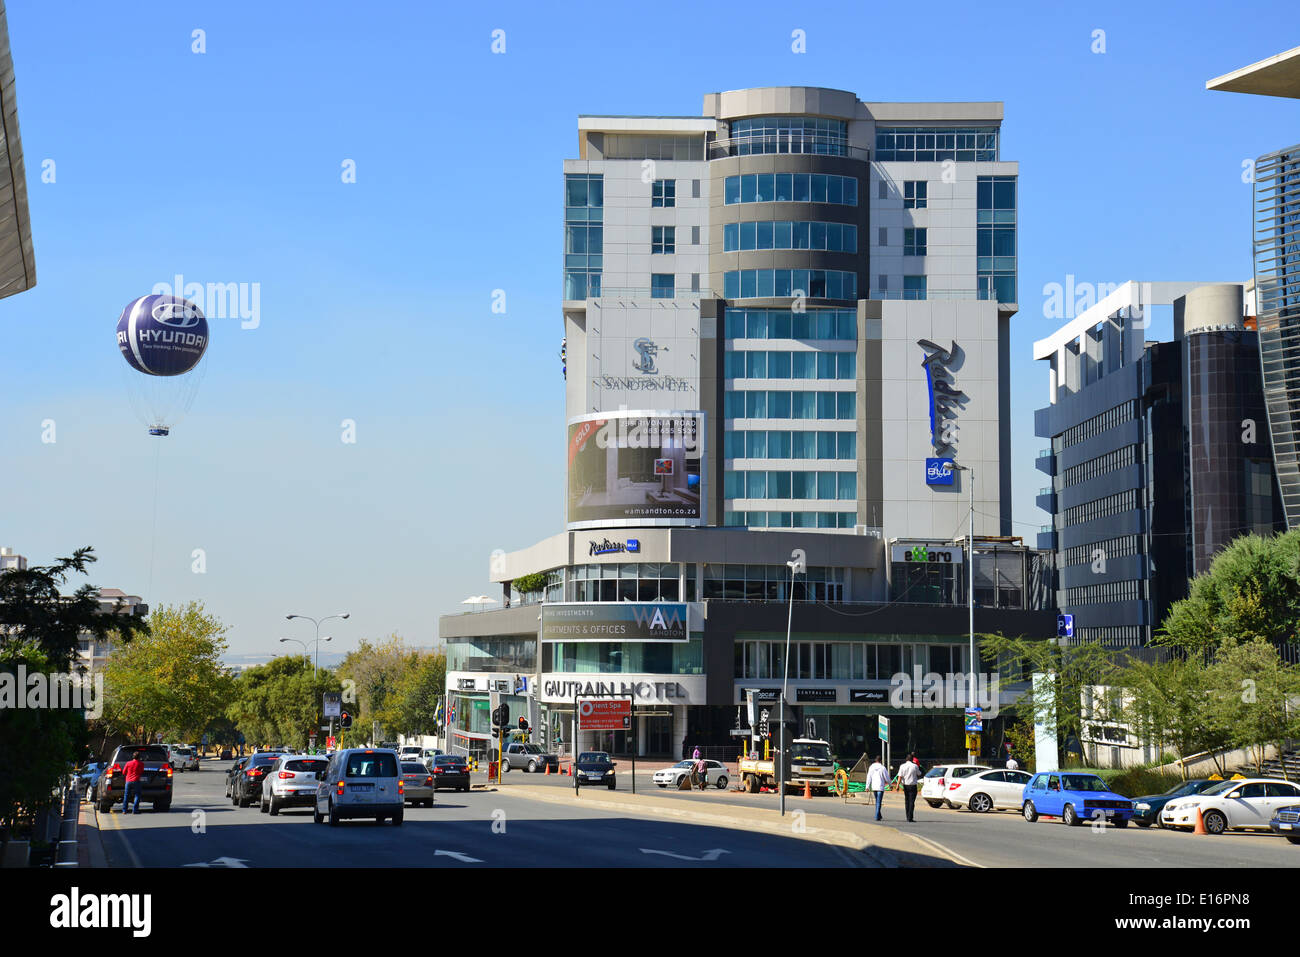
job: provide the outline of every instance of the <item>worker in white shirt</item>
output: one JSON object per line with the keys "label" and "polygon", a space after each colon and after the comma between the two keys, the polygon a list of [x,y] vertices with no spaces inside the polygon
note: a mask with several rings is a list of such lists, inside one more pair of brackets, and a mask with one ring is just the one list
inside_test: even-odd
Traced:
{"label": "worker in white shirt", "polygon": [[867,788],[874,793],[876,810],[875,820],[882,820],[881,810],[885,791],[888,787],[890,782],[890,775],[878,756],[873,764],[869,767],[867,775]]}
{"label": "worker in white shirt", "polygon": [[1006,769],[1011,770],[1018,770],[1019,766],[1018,762],[1013,757],[1009,755],[1006,764]]}
{"label": "worker in white shirt", "polygon": [[920,767],[913,752],[900,767],[898,774],[898,781],[904,793],[905,801],[906,820],[911,823],[914,819],[914,812],[920,773]]}

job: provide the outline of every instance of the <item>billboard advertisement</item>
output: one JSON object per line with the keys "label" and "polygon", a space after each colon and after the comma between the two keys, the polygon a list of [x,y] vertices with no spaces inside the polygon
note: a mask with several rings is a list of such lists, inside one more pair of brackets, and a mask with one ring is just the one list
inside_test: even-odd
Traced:
{"label": "billboard advertisement", "polygon": [[631,711],[632,703],[631,699],[598,699],[587,698],[579,700],[578,714],[579,718],[579,731],[626,730],[630,728]]}
{"label": "billboard advertisement", "polygon": [[704,413],[700,411],[621,411],[586,415],[569,420],[567,461],[568,491],[567,524],[570,529],[617,526],[675,525],[699,525],[704,523],[703,468]]}
{"label": "billboard advertisement", "polygon": [[541,641],[681,642],[689,640],[688,603],[657,602],[588,602],[543,604],[541,608]]}

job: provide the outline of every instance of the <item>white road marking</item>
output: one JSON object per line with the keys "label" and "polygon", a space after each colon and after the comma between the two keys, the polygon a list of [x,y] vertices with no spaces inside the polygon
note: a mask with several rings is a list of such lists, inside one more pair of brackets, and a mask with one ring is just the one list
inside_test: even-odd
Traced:
{"label": "white road marking", "polygon": [[693,857],[668,851],[654,849],[640,848],[642,853],[651,854],[657,854],[685,861],[700,862],[712,862],[717,860],[723,854],[730,852],[723,849],[714,849],[704,852],[703,857]]}
{"label": "white road marking", "polygon": [[442,850],[440,849],[435,851],[435,856],[448,856],[465,863],[483,863],[480,859],[474,858],[460,852]]}

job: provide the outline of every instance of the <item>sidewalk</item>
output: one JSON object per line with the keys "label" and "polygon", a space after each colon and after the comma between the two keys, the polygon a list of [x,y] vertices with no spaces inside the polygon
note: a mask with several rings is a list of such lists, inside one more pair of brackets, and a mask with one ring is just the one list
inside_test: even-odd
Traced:
{"label": "sidewalk", "polygon": [[[503,789],[513,796],[558,804],[598,805],[609,810],[676,819],[688,822],[753,831],[761,831],[841,846],[864,852],[883,867],[941,867],[964,866],[968,863],[928,840],[870,820],[858,821],[815,813],[815,802],[788,805],[786,817],[782,818],[776,809],[765,807],[749,807],[709,800],[710,792],[697,792],[698,801],[587,788],[577,797],[570,791],[536,785],[514,784]],[[896,795],[897,810],[902,811],[902,795]],[[892,804],[887,795],[886,805]]]}
{"label": "sidewalk", "polygon": [[105,868],[109,866],[98,822],[95,806],[92,802],[84,802],[80,805],[77,835],[77,855],[79,867]]}

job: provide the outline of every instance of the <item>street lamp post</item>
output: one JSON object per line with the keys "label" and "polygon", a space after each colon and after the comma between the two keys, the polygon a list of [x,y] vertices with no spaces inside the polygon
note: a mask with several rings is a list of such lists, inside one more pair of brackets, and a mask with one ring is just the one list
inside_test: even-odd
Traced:
{"label": "street lamp post", "polygon": [[[969,671],[966,708],[976,707],[975,691],[976,687],[974,629],[974,578],[975,572],[973,527],[974,513],[974,468],[954,464],[953,468],[968,473],[969,485],[969,508],[967,549],[968,569],[969,659]],[[968,746],[968,761],[973,764],[977,755]]]}
{"label": "street lamp post", "polygon": [[314,679],[318,669],[319,647],[321,640],[328,641],[332,640],[332,636],[328,636],[322,639],[319,632],[321,623],[335,618],[346,619],[350,618],[350,613],[342,613],[316,619],[309,616],[294,614],[286,615],[286,621],[298,618],[312,621],[315,627],[315,656],[313,672]]}
{"label": "street lamp post", "polygon": [[792,553],[792,558],[787,564],[791,571],[790,587],[788,599],[789,606],[786,642],[784,660],[784,672],[781,699],[781,718],[780,745],[775,766],[780,798],[780,813],[782,817],[785,812],[785,774],[786,752],[786,707],[793,606],[793,590],[794,580],[797,573],[806,573],[806,559],[803,549],[795,549]]}

